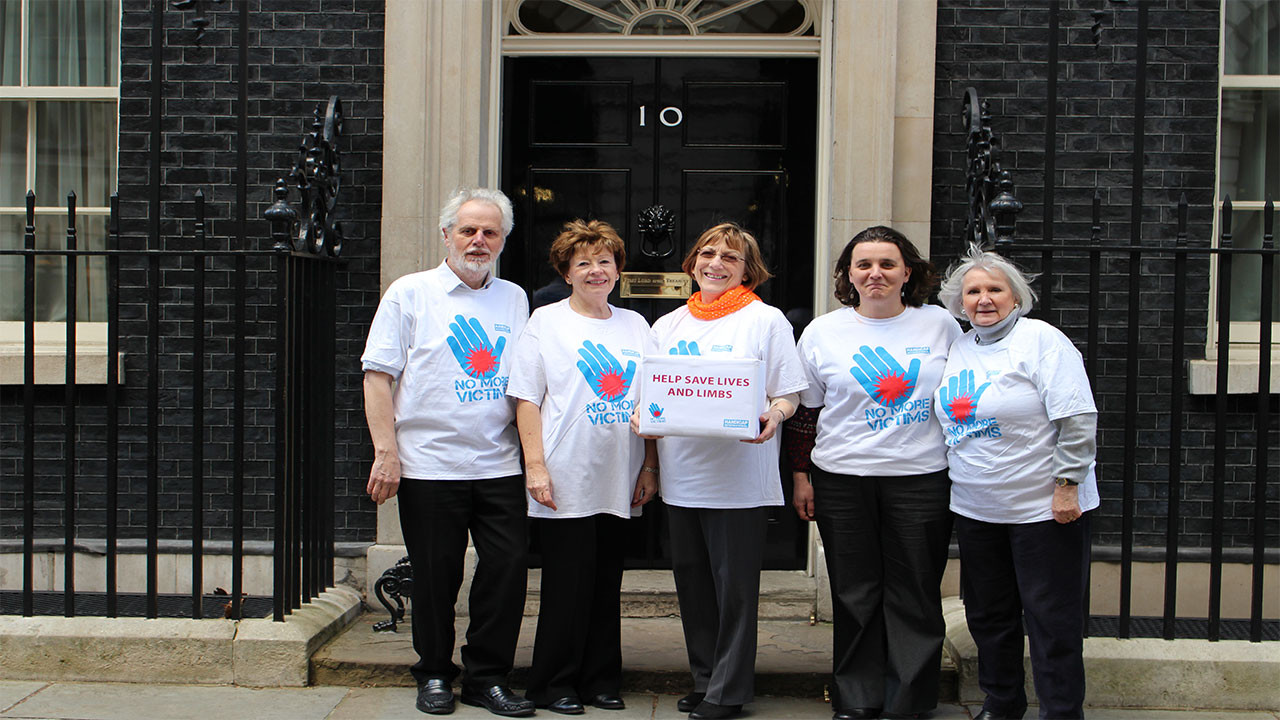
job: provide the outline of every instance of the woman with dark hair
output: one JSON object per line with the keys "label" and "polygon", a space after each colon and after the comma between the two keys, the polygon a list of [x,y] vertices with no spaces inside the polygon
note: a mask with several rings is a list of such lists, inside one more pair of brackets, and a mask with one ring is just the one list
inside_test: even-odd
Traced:
{"label": "woman with dark hair", "polygon": [[1042,321],[1026,317],[1035,299],[1026,277],[1007,259],[973,245],[962,262],[949,272],[938,296],[952,314],[969,320],[973,329],[952,344],[936,402],[946,439],[952,485],[950,502],[959,541],[966,621],[978,649],[978,683],[986,698],[976,720],[1017,720],[1027,709],[1023,657],[1025,624],[1040,718],[1082,718],[1086,676],[1082,656],[1089,541],[1089,512],[1100,505],[1095,469],[1097,411],[1081,354],[1061,331]]}
{"label": "woman with dark hair", "polygon": [[587,703],[599,709],[621,710],[620,588],[622,579],[626,520],[657,494],[657,461],[655,443],[633,436],[627,422],[637,391],[632,383],[648,339],[648,325],[639,314],[607,303],[625,261],[624,244],[609,223],[575,220],[568,223],[549,249],[551,264],[572,290],[567,298],[535,310],[516,345],[507,394],[517,400],[516,418],[524,455],[531,525],[541,544],[543,562],[539,617],[526,696],[538,706],[562,714],[580,714]]}
{"label": "woman with dark hair", "polygon": [[832,706],[835,720],[917,716],[937,707],[944,624],[939,593],[951,531],[946,453],[941,427],[931,413],[932,395],[941,380],[949,346],[962,330],[942,307],[924,304],[937,282],[937,274],[906,237],[891,228],[876,225],[859,233],[846,246],[835,264],[835,296],[845,307],[815,319],[800,337],[799,350],[810,387],[800,394],[802,408],[788,428],[787,450],[793,461],[794,507],[803,520],[815,520],[823,540],[834,613]]}
{"label": "woman with dark hair", "polygon": [[712,366],[719,358],[759,360],[763,368],[765,412],[759,417],[760,433],[751,440],[669,437],[658,439],[662,497],[667,509],[673,569],[694,689],[676,705],[694,720],[739,717],[743,704],[753,700],[760,574],[770,507],[785,503],[778,468],[779,446],[775,433],[797,406],[797,393],[805,387],[804,373],[796,354],[792,328],[779,310],[764,303],[752,291],[770,277],[755,237],[734,223],[721,223],[703,232],[682,264],[699,288],[686,305],[656,320],[650,335],[650,353],[700,355]]}

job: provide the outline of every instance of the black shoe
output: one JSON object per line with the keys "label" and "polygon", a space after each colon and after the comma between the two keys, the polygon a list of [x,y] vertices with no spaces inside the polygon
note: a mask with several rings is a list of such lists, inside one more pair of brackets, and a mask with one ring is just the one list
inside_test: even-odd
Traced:
{"label": "black shoe", "polygon": [[688,716],[692,720],[727,720],[742,716],[742,705],[721,705],[709,702],[703,699]]}
{"label": "black shoe", "polygon": [[833,720],[871,720],[880,717],[882,711],[881,708],[850,708],[852,709],[835,710],[833,714]]}
{"label": "black shoe", "polygon": [[576,715],[584,713],[585,709],[583,705],[577,698],[570,696],[564,696],[545,705],[538,704],[537,707],[547,709],[555,713],[567,715]]}
{"label": "black shoe", "polygon": [[451,687],[444,679],[432,678],[419,686],[416,702],[416,708],[423,713],[434,714],[452,714],[455,709],[455,698]]}
{"label": "black shoe", "polygon": [[512,717],[523,717],[532,715],[536,712],[534,703],[514,693],[507,687],[500,685],[494,685],[483,689],[469,689],[464,687],[460,699],[463,704],[484,708],[497,715]]}
{"label": "black shoe", "polygon": [[607,710],[621,710],[625,709],[625,704],[622,698],[615,694],[601,693],[591,697],[590,704],[595,708]]}
{"label": "black shoe", "polygon": [[1015,714],[1005,714],[997,713],[987,709],[983,709],[978,715],[974,717],[974,720],[1021,720],[1026,711]]}
{"label": "black shoe", "polygon": [[700,692],[694,691],[681,698],[677,702],[677,707],[678,711],[686,713],[691,712],[702,702],[705,697],[705,692]]}

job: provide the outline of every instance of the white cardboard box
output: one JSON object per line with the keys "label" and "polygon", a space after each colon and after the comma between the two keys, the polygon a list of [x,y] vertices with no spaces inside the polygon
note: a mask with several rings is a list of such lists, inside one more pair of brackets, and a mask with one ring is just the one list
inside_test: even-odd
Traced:
{"label": "white cardboard box", "polygon": [[759,360],[716,358],[704,356],[670,355],[651,355],[644,358],[640,391],[639,416],[641,434],[664,436],[694,436],[745,439],[755,438],[760,432],[759,416],[764,410],[763,368]]}

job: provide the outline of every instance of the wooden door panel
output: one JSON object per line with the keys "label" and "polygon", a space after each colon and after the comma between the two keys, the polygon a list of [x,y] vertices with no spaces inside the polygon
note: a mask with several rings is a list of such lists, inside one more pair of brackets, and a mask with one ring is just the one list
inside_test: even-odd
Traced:
{"label": "wooden door panel", "polygon": [[683,83],[684,148],[748,148],[778,150],[785,149],[787,142],[787,84],[780,82],[767,82],[690,81]]}
{"label": "wooden door panel", "polygon": [[553,282],[563,282],[548,262],[550,246],[566,222],[580,218],[591,218],[605,221],[617,227],[623,226],[632,212],[629,199],[632,172],[628,169],[528,168],[526,173],[531,182],[517,190],[513,202],[520,204],[527,227],[526,239],[517,246],[523,251],[517,255],[518,261],[527,266],[525,288],[531,291]]}
{"label": "wooden door panel", "polygon": [[[811,59],[713,58],[567,58],[508,58],[505,62],[503,122],[503,182],[516,207],[516,227],[503,254],[502,275],[531,291],[563,282],[547,264],[548,249],[564,222],[576,218],[607,220],[627,243],[627,271],[678,273],[687,250],[705,228],[728,219],[742,224],[758,236],[766,261],[777,276],[756,290],[762,298],[796,318],[812,313],[813,244],[817,87],[817,63]],[[657,503],[647,506],[641,518],[629,524],[627,567],[670,567],[664,508]],[[808,530],[785,505],[771,514],[765,566],[770,569],[799,569],[806,563]],[[653,256],[656,245],[643,242],[637,227],[637,214],[652,205],[663,205],[676,218],[672,253]],[[617,299],[613,303],[641,312],[650,322],[680,305],[680,300]],[[790,497],[790,469],[783,459],[784,494]]]}
{"label": "wooden door panel", "polygon": [[602,146],[630,147],[633,140],[633,82],[620,80],[605,81],[535,80],[530,84],[529,101],[530,114],[528,143],[530,147],[571,146],[583,147]]}

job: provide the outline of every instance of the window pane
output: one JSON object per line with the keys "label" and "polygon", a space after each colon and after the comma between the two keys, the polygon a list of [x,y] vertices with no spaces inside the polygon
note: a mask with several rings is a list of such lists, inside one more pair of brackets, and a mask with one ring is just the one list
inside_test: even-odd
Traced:
{"label": "window pane", "polygon": [[23,206],[27,188],[26,175],[27,111],[28,104],[24,101],[0,101],[0,206]]}
{"label": "window pane", "polygon": [[118,0],[40,0],[29,4],[29,84],[59,86],[113,86],[117,84],[119,11]]}
{"label": "window pane", "polygon": [[64,206],[68,192],[76,191],[79,206],[106,206],[115,187],[116,129],[116,107],[114,102],[57,102],[37,102],[36,115],[36,183],[37,203],[42,206]]}
{"label": "window pane", "polygon": [[611,22],[599,16],[565,4],[559,0],[526,0],[520,5],[519,12],[520,22],[529,30],[535,33],[619,33],[623,31],[623,23],[633,15],[625,5],[617,0],[589,0],[589,4],[618,19],[618,22]]}
{"label": "window pane", "polygon": [[1223,89],[1222,93],[1221,124],[1220,197],[1228,196],[1237,201],[1262,201],[1268,198],[1280,198],[1280,90],[1237,90]]}
{"label": "window pane", "polygon": [[[66,320],[66,256],[36,255],[36,320],[57,322]],[[105,257],[78,257],[73,261],[77,270],[77,321],[107,322]],[[0,255],[0,321],[23,321],[24,266],[23,257]],[[36,219],[36,248],[41,249],[60,249],[66,247],[66,219],[64,215],[39,215]],[[77,247],[83,249],[105,249],[107,217],[102,215],[80,215],[77,219]],[[24,220],[20,215],[0,214],[0,248],[13,249],[23,247]]]}
{"label": "window pane", "polygon": [[1280,75],[1280,5],[1273,0],[1231,0],[1223,3],[1225,31],[1224,36],[1224,73],[1230,75]]}
{"label": "window pane", "polygon": [[[1258,322],[1260,318],[1261,296],[1261,256],[1237,254],[1233,260],[1232,273],[1233,290],[1231,304],[1231,320]],[[1262,247],[1263,211],[1234,209],[1232,215],[1232,227],[1233,231],[1232,246],[1240,248],[1258,248]],[[1272,316],[1273,322],[1280,322],[1280,257],[1273,263]]]}
{"label": "window pane", "polygon": [[[789,33],[798,30],[804,22],[806,17],[805,7],[797,0],[763,0],[748,7],[721,17],[700,28],[701,33]],[[726,9],[740,4],[739,0],[704,0],[693,12],[696,19],[705,18]],[[812,35],[812,28],[805,34]]]}
{"label": "window pane", "polygon": [[[23,320],[23,261],[21,257],[13,256],[0,256],[0,321]],[[23,247],[23,217],[5,214],[0,216],[0,249],[17,249]]]}
{"label": "window pane", "polygon": [[[796,32],[806,25],[806,10],[799,0],[680,0],[658,3],[651,0],[579,0],[572,6],[564,0],[523,0],[517,10],[520,23],[531,33],[591,33],[596,34],[628,32],[637,35],[688,35],[698,33],[772,34]],[[811,18],[805,35],[814,35]],[[582,9],[582,4],[594,8],[598,13]]]}
{"label": "window pane", "polygon": [[21,6],[19,0],[0,0],[0,85],[20,85],[20,17]]}

